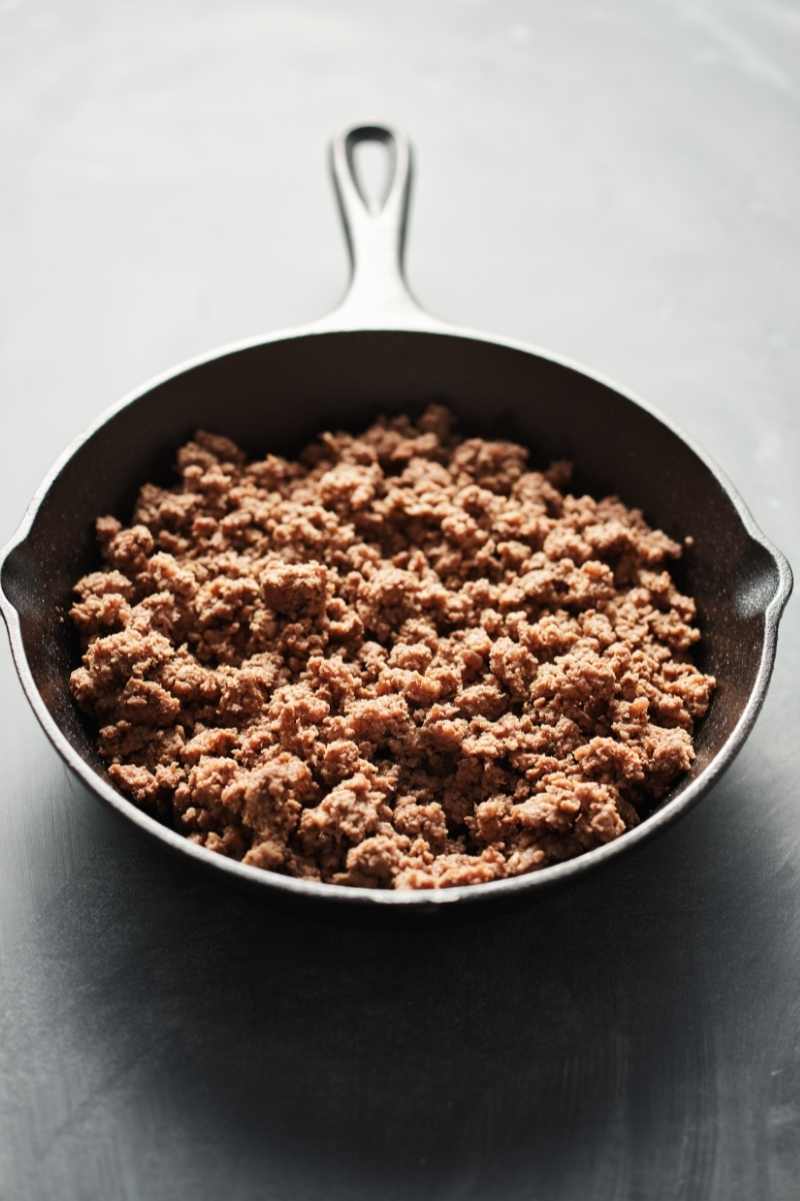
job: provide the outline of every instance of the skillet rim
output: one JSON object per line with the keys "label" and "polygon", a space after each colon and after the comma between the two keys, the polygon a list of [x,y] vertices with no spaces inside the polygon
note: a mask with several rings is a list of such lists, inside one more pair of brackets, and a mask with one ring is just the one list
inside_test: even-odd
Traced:
{"label": "skillet rim", "polygon": [[[522,341],[442,323],[420,312],[419,324],[410,319],[353,325],[333,314],[318,321],[237,341],[189,359],[149,379],[103,411],[84,431],[75,437],[59,455],[35,491],[19,525],[0,553],[0,608],[7,627],[13,659],[23,690],[45,734],[66,765],[79,777],[93,795],[173,851],[185,854],[204,867],[215,868],[249,886],[260,885],[297,899],[335,902],[351,907],[437,911],[469,903],[513,898],[559,885],[638,847],[688,813],[719,779],[744,744],[763,704],[775,662],[779,622],[794,585],[788,558],[765,537],[738,491],[721,468],[663,413],[600,374],[588,371],[576,362]],[[753,686],[733,730],[698,776],[669,801],[622,837],[563,863],[508,879],[436,890],[387,890],[351,887],[298,879],[233,861],[197,845],[144,812],[115,789],[76,752],[47,707],[30,671],[18,612],[4,586],[6,569],[15,551],[26,542],[43,502],[66,465],[90,438],[117,415],[156,388],[192,370],[243,351],[309,337],[360,333],[417,334],[465,339],[534,356],[608,388],[655,419],[695,454],[721,487],[752,543],[759,545],[771,561],[777,575],[777,585],[765,608],[760,660]]]}

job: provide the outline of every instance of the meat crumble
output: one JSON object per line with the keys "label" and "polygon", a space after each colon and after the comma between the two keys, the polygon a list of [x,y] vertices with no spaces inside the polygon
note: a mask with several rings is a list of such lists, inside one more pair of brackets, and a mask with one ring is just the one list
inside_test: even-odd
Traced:
{"label": "meat crumble", "polygon": [[109,515],[96,521],[103,566],[79,580],[70,614],[83,642],[82,664],[70,676],[74,699],[97,721],[97,746],[116,788],[194,842],[255,867],[307,879],[354,886],[425,889],[485,882],[541,869],[616,839],[639,822],[694,760],[693,727],[708,709],[716,681],[693,665],[695,603],[677,589],[668,569],[683,548],[615,497],[571,495],[569,462],[531,471],[526,448],[513,442],[460,437],[446,408],[431,404],[418,420],[383,417],[362,434],[324,433],[294,461],[271,455],[252,461],[228,438],[202,431],[178,451],[175,487],[143,486],[129,527]]}

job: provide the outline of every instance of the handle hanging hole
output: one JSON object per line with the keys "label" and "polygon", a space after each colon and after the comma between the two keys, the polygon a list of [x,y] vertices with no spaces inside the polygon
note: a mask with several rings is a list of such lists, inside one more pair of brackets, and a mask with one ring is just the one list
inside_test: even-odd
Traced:
{"label": "handle hanging hole", "polygon": [[388,130],[380,127],[362,127],[351,132],[346,143],[348,167],[359,196],[368,213],[375,217],[382,212],[391,191],[396,169],[396,147],[394,139]]}

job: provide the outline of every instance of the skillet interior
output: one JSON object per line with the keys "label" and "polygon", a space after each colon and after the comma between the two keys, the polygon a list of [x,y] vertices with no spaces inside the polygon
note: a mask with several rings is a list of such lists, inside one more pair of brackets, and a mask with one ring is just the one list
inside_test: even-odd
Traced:
{"label": "skillet interior", "polygon": [[599,494],[615,492],[673,536],[692,535],[696,543],[680,568],[681,582],[698,600],[703,637],[700,664],[720,679],[719,691],[697,737],[698,758],[691,773],[670,795],[675,796],[708,765],[735,729],[757,680],[764,652],[766,606],[780,588],[779,570],[770,552],[749,534],[738,511],[718,477],[680,437],[642,408],[601,383],[543,357],[487,340],[435,333],[356,331],[296,336],[239,349],[193,367],[156,385],[98,427],[74,452],[42,500],[26,538],[9,555],[3,567],[3,591],[19,613],[25,656],[42,701],[80,758],[106,776],[92,746],[91,732],[74,708],[66,683],[78,646],[64,615],[74,579],[96,564],[93,518],[104,512],[128,518],[138,486],[145,481],[169,482],[174,449],[198,427],[224,432],[251,451],[291,453],[324,427],[360,428],[381,411],[413,411],[434,398],[449,404],[469,433],[512,438],[529,445],[534,466],[562,456],[575,460],[577,488]]}

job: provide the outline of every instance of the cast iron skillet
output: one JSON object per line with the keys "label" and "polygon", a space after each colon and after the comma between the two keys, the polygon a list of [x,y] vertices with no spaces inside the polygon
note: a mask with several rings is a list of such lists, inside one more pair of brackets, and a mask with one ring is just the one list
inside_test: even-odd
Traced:
{"label": "cast iron skillet", "polygon": [[[792,588],[789,563],[762,535],[736,491],[711,462],[651,409],[565,361],[524,345],[448,326],[421,311],[404,281],[403,257],[412,157],[407,139],[380,125],[352,128],[333,141],[331,164],[352,263],[351,285],[340,308],[319,322],[225,348],[158,377],[117,404],[65,451],[41,485],[1,560],[1,602],[21,683],[45,732],[66,763],[96,795],[156,840],[225,874],[262,888],[339,904],[439,909],[527,893],[577,876],[634,848],[690,809],[726,769],[748,736],[765,695],[774,659],[779,618]],[[93,748],[92,733],[71,700],[67,682],[79,649],[64,616],[74,580],[97,564],[93,520],[101,513],[129,514],[139,485],[148,480],[168,482],[175,448],[198,427],[224,432],[251,451],[292,453],[324,427],[363,427],[380,412],[414,411],[433,398],[447,403],[470,433],[511,437],[530,446],[534,463],[564,457],[576,461],[579,487],[597,494],[616,493],[673,536],[693,535],[681,582],[698,600],[702,632],[701,665],[720,681],[712,707],[697,733],[697,762],[655,812],[624,837],[574,860],[519,878],[434,892],[393,892],[305,882],[241,865],[196,846],[141,811],[113,788]],[[367,200],[354,169],[354,148],[365,141],[382,143],[390,159],[391,179],[379,203]]]}

